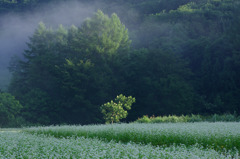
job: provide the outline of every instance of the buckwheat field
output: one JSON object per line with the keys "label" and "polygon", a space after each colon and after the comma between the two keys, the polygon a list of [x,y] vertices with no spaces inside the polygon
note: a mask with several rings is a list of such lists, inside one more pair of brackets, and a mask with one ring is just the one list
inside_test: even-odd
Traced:
{"label": "buckwheat field", "polygon": [[236,122],[229,123],[219,122],[213,123],[204,122],[200,123],[172,123],[150,124],[119,124],[99,125],[79,126],[81,125],[67,126],[34,127],[21,129],[17,131],[4,130],[0,132],[0,158],[74,158],[156,158],[204,158],[217,158],[215,159],[224,158],[239,158],[240,142],[240,125]]}

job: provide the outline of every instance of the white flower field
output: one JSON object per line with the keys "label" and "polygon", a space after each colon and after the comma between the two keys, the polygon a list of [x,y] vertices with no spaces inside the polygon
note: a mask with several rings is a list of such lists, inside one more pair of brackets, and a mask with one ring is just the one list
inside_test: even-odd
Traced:
{"label": "white flower field", "polygon": [[201,123],[176,123],[154,124],[118,124],[100,125],[78,126],[61,126],[39,127],[24,128],[18,132],[4,131],[0,132],[0,158],[8,159],[21,158],[49,158],[53,159],[64,158],[128,158],[165,158],[175,159],[187,158],[191,159],[198,158],[210,158],[208,159],[217,158],[215,159],[224,158],[240,158],[239,154],[240,146],[240,124],[236,122],[228,123],[221,122],[217,123],[210,123],[205,122]]}

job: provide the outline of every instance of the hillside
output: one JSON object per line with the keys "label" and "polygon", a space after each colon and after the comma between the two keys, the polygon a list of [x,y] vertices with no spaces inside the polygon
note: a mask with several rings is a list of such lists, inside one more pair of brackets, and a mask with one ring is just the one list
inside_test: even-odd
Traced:
{"label": "hillside", "polygon": [[[6,72],[8,65],[13,75],[11,83],[0,77],[2,90],[9,84],[9,88],[4,90],[15,96],[24,107],[22,115],[25,119],[33,123],[53,124],[60,123],[80,123],[84,124],[102,122],[102,117],[99,112],[99,106],[121,93],[135,97],[137,101],[130,112],[126,121],[135,120],[143,115],[196,114],[208,115],[212,114],[235,113],[240,114],[240,77],[239,73],[240,67],[240,19],[240,0],[125,0],[112,1],[108,0],[94,1],[79,0],[75,1],[70,1],[16,0],[11,1],[0,0],[0,15],[4,20],[0,20],[0,42],[5,45],[0,47],[0,72]],[[37,27],[36,21],[26,20],[21,23],[16,22],[19,26],[20,32],[24,22],[30,27],[18,35],[17,29],[8,25],[8,16],[17,15],[30,18],[29,14],[38,17],[43,22]],[[69,11],[67,7],[61,10],[61,6],[74,6],[80,7],[73,8],[74,14]],[[13,29],[16,37],[12,38],[6,26]],[[62,16],[64,12],[72,15],[66,18]],[[41,13],[42,8],[48,7],[45,14]],[[13,58],[9,64],[10,58],[17,54],[20,58]],[[11,51],[4,53],[9,48],[16,48]],[[56,12],[47,10],[52,7]],[[99,8],[104,14],[97,13]],[[64,26],[55,27],[61,24]],[[28,36],[31,40],[26,40]]]}

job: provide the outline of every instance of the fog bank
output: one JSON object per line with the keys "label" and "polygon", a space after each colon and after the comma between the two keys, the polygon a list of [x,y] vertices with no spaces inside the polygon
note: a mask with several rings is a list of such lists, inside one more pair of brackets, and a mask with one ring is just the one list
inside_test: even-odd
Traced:
{"label": "fog bank", "polygon": [[[62,24],[66,27],[73,25],[79,26],[87,17],[89,17],[99,8],[100,4],[84,4],[77,2],[65,2],[63,3],[55,4],[50,4],[39,7],[33,12],[26,12],[21,14],[13,13],[6,14],[0,17],[0,72],[6,72],[8,65],[9,67],[9,62],[12,57],[16,55],[21,56],[24,51],[27,47],[26,43],[27,43],[29,38],[37,27],[40,22],[44,22],[47,27],[56,27]],[[6,77],[6,74],[0,74],[0,89],[8,83],[10,77]]]}

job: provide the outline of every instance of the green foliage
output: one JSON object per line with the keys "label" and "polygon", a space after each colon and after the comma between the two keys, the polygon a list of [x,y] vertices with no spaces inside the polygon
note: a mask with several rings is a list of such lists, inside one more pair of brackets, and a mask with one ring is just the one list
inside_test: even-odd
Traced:
{"label": "green foliage", "polygon": [[141,118],[139,118],[134,122],[139,123],[174,123],[191,122],[204,122],[202,121],[209,122],[239,122],[240,120],[240,116],[238,116],[235,114],[226,114],[220,115],[216,114],[207,116],[197,115],[192,114],[183,116],[185,115],[178,116],[174,115],[164,116],[160,116],[154,117],[156,116],[149,117],[146,115],[145,115]]}
{"label": "green foliage", "polygon": [[120,122],[120,119],[126,118],[128,114],[127,111],[131,109],[131,106],[134,102],[135,104],[135,98],[134,98],[131,96],[127,97],[121,94],[114,99],[114,101],[109,102],[102,105],[100,109],[104,116],[105,121],[106,119],[106,123]]}
{"label": "green foliage", "polygon": [[129,47],[130,41],[128,38],[128,32],[115,13],[110,18],[99,11],[91,18],[86,20],[80,28],[73,26],[68,30],[61,26],[55,30],[48,28],[41,22],[28,43],[28,48],[24,53],[25,60],[16,59],[10,69],[13,73],[13,77],[9,89],[9,91],[17,97],[24,105],[24,117],[30,122],[43,124],[67,122],[68,123],[83,123],[102,122],[99,112],[99,105],[116,93],[108,85],[118,83],[117,75],[113,69],[118,67],[114,60],[120,56],[120,51],[126,51]]}
{"label": "green foliage", "polygon": [[8,85],[11,78],[11,75],[9,71],[4,69],[0,69],[0,76],[1,74],[0,79],[0,89],[5,90],[7,89],[7,85]]}
{"label": "green foliage", "polygon": [[238,121],[239,123],[240,119],[240,116],[236,116],[236,114],[225,114],[221,115],[215,114],[214,115],[207,117],[207,118],[206,120],[210,122],[234,122]]}
{"label": "green foliage", "polygon": [[182,116],[171,115],[167,116],[160,116],[154,117],[156,116],[149,117],[145,115],[141,118],[139,118],[134,122],[139,123],[169,123],[167,122],[173,123],[190,122],[194,122],[193,117],[194,119],[194,115],[190,116],[186,115],[187,116],[182,115]]}
{"label": "green foliage", "polygon": [[102,55],[100,56],[105,56],[110,57],[115,54],[116,54],[119,49],[124,50],[124,49],[128,49],[130,44],[130,40],[128,38],[128,32],[124,25],[123,25],[118,17],[115,13],[110,16],[112,17],[109,17],[102,12],[103,11],[98,10],[98,12],[91,18],[86,20],[79,29],[79,40],[80,48],[83,49],[83,52],[87,52],[88,54],[97,53]]}
{"label": "green foliage", "polygon": [[20,112],[23,107],[19,102],[19,101],[15,99],[15,97],[8,93],[1,93],[0,91],[0,127],[7,127],[20,126],[17,124],[19,124],[17,120],[21,119],[19,117]]}
{"label": "green foliage", "polygon": [[189,119],[189,122],[199,122],[204,121],[204,117],[200,115],[196,115],[192,114]]}
{"label": "green foliage", "polygon": [[146,115],[145,115],[141,118],[137,118],[139,119],[135,122],[140,123],[150,123],[151,121],[151,119]]}
{"label": "green foliage", "polygon": [[23,115],[29,122],[36,123],[42,123],[46,124],[50,122],[55,122],[59,121],[59,118],[54,116],[59,113],[58,106],[57,100],[53,100],[57,98],[56,91],[59,92],[59,84],[56,77],[56,65],[62,65],[65,61],[63,53],[66,39],[66,31],[60,26],[58,30],[54,31],[51,29],[46,28],[46,26],[41,22],[28,43],[28,49],[24,53],[25,60],[17,59],[10,68],[13,74],[12,80],[10,84],[9,91],[19,100],[20,100],[24,107],[24,111]]}
{"label": "green foliage", "polygon": [[147,49],[142,49],[131,52],[129,60],[125,61],[123,66],[125,71],[123,75],[127,80],[128,88],[130,88],[134,96],[139,97],[138,102],[138,107],[132,109],[134,110],[130,112],[136,117],[131,119],[134,120],[138,117],[136,116],[141,116],[145,114],[156,114],[160,115],[169,114],[183,114],[182,110],[184,109],[185,113],[189,112],[190,114],[193,110],[193,102],[194,92],[191,86],[187,83],[187,79],[191,75],[190,71],[186,67],[185,61],[181,60],[179,56],[173,53],[159,49],[153,49],[155,50]]}
{"label": "green foliage", "polygon": [[[143,0],[116,1],[100,0],[106,5],[102,8],[107,15],[98,10],[93,16],[82,23],[79,27],[73,26],[67,29],[61,26],[57,29],[49,29],[42,22],[30,38],[27,49],[24,53],[24,59],[13,61],[11,68],[13,75],[9,90],[24,106],[24,117],[33,122],[50,123],[54,124],[61,123],[83,124],[103,122],[100,112],[99,106],[106,101],[112,100],[117,93],[130,94],[138,99],[138,105],[130,111],[127,120],[132,121],[145,114],[154,114],[158,116],[163,116],[167,114],[204,114],[208,115],[213,114],[233,113],[240,114],[240,73],[240,54],[239,50],[240,40],[239,0],[234,1],[230,0]],[[0,1],[0,7],[9,11],[24,10],[24,6],[33,6],[34,0],[22,1]],[[191,117],[192,121],[202,120],[199,116]],[[172,116],[171,121],[183,120]],[[36,5],[47,1],[36,1]],[[156,117],[156,122],[164,120]],[[117,9],[116,6],[123,8],[127,7],[127,9]],[[87,0],[78,0],[83,3]],[[132,48],[129,46],[132,40]],[[129,29],[128,31],[122,21]],[[34,117],[39,114],[39,118]]]}
{"label": "green foliage", "polygon": [[[65,122],[71,123],[74,122],[81,122],[90,123],[94,121],[98,121],[100,117],[96,116],[101,112],[98,112],[98,106],[95,105],[95,101],[92,97],[98,98],[98,94],[99,92],[97,82],[98,78],[95,75],[95,65],[89,60],[85,61],[81,60],[78,63],[73,60],[67,60],[63,67],[59,67],[59,74],[58,78],[61,86],[62,97],[61,102],[62,107],[61,109],[65,111],[61,114],[65,118]],[[96,86],[91,84],[96,84]]]}

